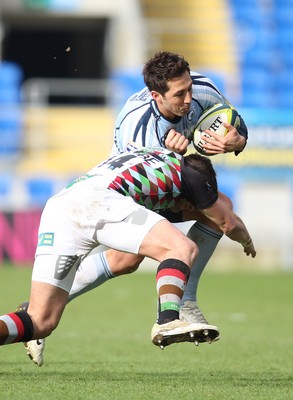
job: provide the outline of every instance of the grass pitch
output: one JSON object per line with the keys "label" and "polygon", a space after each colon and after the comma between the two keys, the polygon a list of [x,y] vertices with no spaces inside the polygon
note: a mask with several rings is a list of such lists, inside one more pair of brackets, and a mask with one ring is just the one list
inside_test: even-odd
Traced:
{"label": "grass pitch", "polygon": [[[45,365],[39,369],[26,356],[22,344],[17,344],[1,347],[0,378],[0,400],[40,399],[45,400],[90,399],[113,400],[202,400],[278,400],[293,399],[293,321],[292,317],[293,295],[293,274],[278,272],[264,274],[252,273],[224,273],[206,272],[201,281],[199,296],[201,307],[210,322],[220,327],[222,340],[211,345],[203,344],[197,347],[190,343],[172,345],[162,351],[150,343],[150,331],[156,316],[156,292],[153,272],[140,272],[112,280],[69,304],[58,328],[46,342]],[[13,311],[20,301],[28,299],[30,280],[30,270],[5,266],[0,269],[0,314]]]}

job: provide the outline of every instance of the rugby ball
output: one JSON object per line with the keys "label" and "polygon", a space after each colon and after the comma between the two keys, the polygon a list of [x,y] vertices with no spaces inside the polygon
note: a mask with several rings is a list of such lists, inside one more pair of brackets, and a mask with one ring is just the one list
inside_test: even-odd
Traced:
{"label": "rugby ball", "polygon": [[240,124],[240,119],[237,110],[231,106],[225,104],[219,103],[204,111],[198,120],[193,135],[193,144],[196,150],[200,153],[206,155],[205,149],[201,146],[206,143],[204,139],[206,137],[211,137],[204,131],[210,130],[222,136],[226,135],[228,130],[222,123],[228,123],[232,125],[237,128]]}

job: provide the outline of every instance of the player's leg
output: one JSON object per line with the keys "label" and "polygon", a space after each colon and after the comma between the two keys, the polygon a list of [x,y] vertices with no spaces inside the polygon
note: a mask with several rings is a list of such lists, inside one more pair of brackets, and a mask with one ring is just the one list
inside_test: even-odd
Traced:
{"label": "player's leg", "polygon": [[182,301],[180,312],[180,319],[192,322],[199,322],[208,324],[208,323],[198,305],[197,300],[197,293],[199,281],[218,243],[222,236],[222,234],[211,228],[206,225],[197,222],[189,229],[187,236],[197,244],[199,249],[199,255],[192,267],[190,276]]}
{"label": "player's leg", "polygon": [[[18,312],[14,312],[0,317],[0,344],[2,345],[20,342],[25,342],[49,336],[57,326],[59,322],[67,302],[68,295],[74,276],[79,261],[77,257],[70,258],[65,256],[61,259],[60,257],[53,255],[40,255],[36,257],[33,271],[29,306],[27,311],[23,310]],[[64,274],[64,261],[67,265],[67,269]]]}
{"label": "player's leg", "polygon": [[[222,233],[217,226],[197,212],[193,212],[190,214],[185,215],[186,220],[197,219],[197,221],[190,229],[187,236],[197,244],[199,249],[199,255],[192,267],[190,277],[186,289],[184,293],[180,310],[180,319],[190,322],[199,322],[209,324],[197,304],[197,292],[199,281],[205,268],[207,265],[218,243],[222,236]],[[219,196],[228,204],[231,209],[234,208],[229,198],[219,191]],[[219,331],[217,337],[219,339]]]}
{"label": "player's leg", "polygon": [[214,338],[209,336],[209,332],[204,324],[196,323],[188,323],[179,319],[180,304],[189,275],[190,271],[190,266],[198,254],[197,246],[173,225],[166,220],[156,224],[148,234],[142,243],[139,253],[155,259],[160,262],[157,271],[157,290],[159,298],[158,303],[158,312],[157,321],[153,327],[151,335],[153,343],[162,349],[166,346],[178,342],[189,341],[197,343],[204,341],[210,341]]}
{"label": "player's leg", "polygon": [[98,241],[110,247],[113,241],[118,248],[127,252],[139,253],[140,255],[152,258],[160,262],[157,273],[159,302],[158,311],[158,319],[152,330],[152,342],[162,348],[175,342],[190,341],[196,342],[205,340],[209,341],[213,338],[208,337],[209,332],[203,324],[192,324],[185,322],[179,320],[179,310],[181,300],[189,273],[189,268],[197,254],[197,246],[173,225],[165,219],[158,215],[144,208],[139,209],[113,228],[113,224],[106,224],[97,234]]}
{"label": "player's leg", "polygon": [[108,249],[103,246],[99,246],[91,252],[82,262],[76,274],[69,296],[68,301],[70,301],[83,294],[99,286],[109,280],[121,275],[134,272],[138,267],[143,258],[143,257],[133,254],[126,253],[111,249]]}
{"label": "player's leg", "polygon": [[[105,250],[105,246],[99,246],[90,252],[87,257],[83,259],[76,273],[72,287],[68,298],[68,302],[85,293],[99,286],[107,281],[120,275],[130,273],[136,270],[143,258],[143,257],[133,254],[120,252],[112,249]],[[27,354],[36,365],[41,366],[44,364],[45,338],[38,338],[40,339],[27,341],[24,344]],[[18,306],[17,311],[26,311],[29,304],[27,301]]]}

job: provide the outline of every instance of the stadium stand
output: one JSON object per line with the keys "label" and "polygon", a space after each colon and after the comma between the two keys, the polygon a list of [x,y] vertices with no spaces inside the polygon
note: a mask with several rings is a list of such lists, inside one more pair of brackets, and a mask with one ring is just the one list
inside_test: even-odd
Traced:
{"label": "stadium stand", "polygon": [[10,62],[0,62],[0,155],[2,158],[3,162],[14,160],[16,156],[18,156],[21,150],[22,138],[22,113],[20,105],[20,90],[22,78],[22,70],[17,64]]}
{"label": "stadium stand", "polygon": [[[141,5],[145,20],[150,33],[146,58],[156,50],[166,49],[184,54],[193,69],[203,72],[212,78],[220,88],[235,105],[247,107],[280,107],[293,106],[293,80],[292,76],[293,54],[291,50],[293,42],[293,13],[291,0],[262,1],[258,0],[218,0],[200,1],[188,0],[179,5],[177,0],[141,0]],[[8,160],[14,162],[12,155],[18,155],[22,148],[23,158],[13,166],[13,171],[24,180],[26,197],[37,203],[56,187],[46,180],[61,180],[73,177],[107,156],[111,147],[111,135],[114,116],[110,108],[88,107],[52,107],[45,104],[25,106],[25,115],[22,114],[20,83],[22,79],[22,72],[19,66],[11,63],[0,63],[0,151],[1,161],[6,154]],[[120,79],[123,99],[143,85],[140,73],[137,69],[130,70],[116,68],[110,76],[116,83]],[[240,81],[240,90],[234,94],[227,85],[229,80]],[[43,174],[46,178],[44,189],[40,188],[40,178]],[[118,111],[115,105],[120,104],[121,99],[114,99],[114,112]],[[11,187],[3,177],[2,189]]]}
{"label": "stadium stand", "polygon": [[293,58],[292,52],[293,38],[293,9],[291,0],[278,0],[266,1],[248,0],[244,2],[240,0],[230,0],[230,4],[235,26],[238,32],[235,36],[237,43],[239,62],[242,77],[241,81],[242,93],[242,98],[239,102],[239,106],[252,107],[293,107],[293,86],[290,84],[292,72]]}
{"label": "stadium stand", "polygon": [[156,51],[164,49],[182,54],[189,62],[192,69],[208,75],[215,79],[215,82],[222,90],[223,88],[230,99],[233,94],[235,83],[232,78],[238,79],[238,69],[235,57],[234,38],[229,7],[229,3],[225,0],[211,0],[207,1],[203,0],[188,0],[181,2],[179,7],[177,0],[141,0],[142,7],[148,29],[151,34],[148,52],[150,57]]}

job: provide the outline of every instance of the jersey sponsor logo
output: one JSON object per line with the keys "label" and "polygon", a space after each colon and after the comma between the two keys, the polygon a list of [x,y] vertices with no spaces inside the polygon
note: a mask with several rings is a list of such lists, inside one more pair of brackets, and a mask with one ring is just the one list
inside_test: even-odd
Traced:
{"label": "jersey sponsor logo", "polygon": [[158,168],[164,165],[164,160],[169,156],[163,155],[165,154],[158,151],[154,151],[151,153],[147,153],[148,149],[142,149],[127,154],[127,152],[119,157],[115,157],[114,159],[110,159],[106,164],[108,169],[114,170],[117,169],[122,169],[126,170],[129,167],[133,167],[138,164],[142,162],[146,165],[154,168]]}
{"label": "jersey sponsor logo", "polygon": [[145,88],[143,91],[139,92],[139,95],[135,95],[129,100],[132,101],[145,101],[149,98],[151,99],[150,93],[148,89],[149,88]]}
{"label": "jersey sponsor logo", "polygon": [[216,132],[217,130],[221,125],[223,121],[222,120],[220,116],[218,116],[214,121],[210,127],[208,128],[212,131]]}
{"label": "jersey sponsor logo", "polygon": [[194,108],[191,108],[191,109],[187,115],[187,120],[190,122],[193,120],[195,112]]}
{"label": "jersey sponsor logo", "polygon": [[52,232],[48,232],[46,233],[42,233],[38,235],[38,242],[37,247],[44,246],[53,246],[54,244],[54,233]]}
{"label": "jersey sponsor logo", "polygon": [[213,190],[212,186],[211,185],[208,181],[206,181],[206,185],[208,192],[212,192]]}
{"label": "jersey sponsor logo", "polygon": [[68,189],[77,183],[85,180],[96,176],[95,174],[85,174],[81,176],[76,179],[72,182],[67,185],[66,188],[67,189]]}
{"label": "jersey sponsor logo", "polygon": [[130,152],[133,151],[138,150],[139,147],[138,147],[136,143],[132,142],[128,142],[126,149],[126,151]]}

